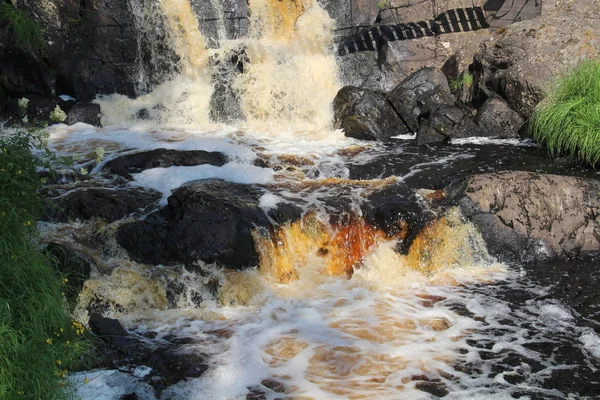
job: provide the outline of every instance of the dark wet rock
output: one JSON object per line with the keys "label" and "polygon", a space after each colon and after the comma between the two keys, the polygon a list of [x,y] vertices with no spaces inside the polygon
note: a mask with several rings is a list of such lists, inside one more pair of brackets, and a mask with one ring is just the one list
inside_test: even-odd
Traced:
{"label": "dark wet rock", "polygon": [[521,116],[515,111],[511,109],[505,101],[497,97],[493,97],[489,99],[479,108],[475,117],[475,122],[486,132],[486,136],[504,138],[511,138],[518,137],[521,128],[525,122]]}
{"label": "dark wet rock", "polygon": [[179,150],[158,149],[149,151],[135,153],[122,156],[107,162],[102,169],[109,171],[114,174],[122,176],[128,179],[132,179],[131,174],[138,173],[144,170],[154,168],[167,168],[173,166],[193,166],[207,164],[218,166],[222,166],[228,161],[224,154],[217,152],[209,152],[202,150]]}
{"label": "dark wet rock", "polygon": [[133,353],[140,348],[140,340],[130,335],[117,319],[107,318],[97,314],[91,314],[89,320],[90,330],[106,343],[110,345],[120,352],[125,353]]}
{"label": "dark wet rock", "polygon": [[523,261],[535,259],[567,258],[600,251],[600,182],[595,180],[553,175],[545,175],[529,172],[508,172],[478,175],[451,189],[452,197],[457,201],[465,215],[478,227],[491,253],[504,261]]}
{"label": "dark wet rock", "polygon": [[101,218],[110,223],[133,214],[142,214],[154,206],[161,197],[160,193],[139,188],[80,188],[61,193],[57,190],[46,190],[46,195],[52,201],[45,211],[44,219],[57,222],[64,222],[78,220],[86,220],[94,218]]}
{"label": "dark wet rock", "polygon": [[92,267],[92,262],[85,256],[68,245],[56,243],[49,243],[46,248],[46,252],[55,258],[56,262],[56,266],[59,272],[68,278],[68,289],[66,295],[68,300],[72,301],[75,300],[83,287],[85,281],[89,279]]}
{"label": "dark wet rock", "polygon": [[341,89],[337,94],[333,102],[334,112],[334,127],[343,129],[346,136],[367,140],[377,140],[384,141],[389,140],[393,136],[409,133],[408,129],[402,120],[396,113],[388,101],[383,93],[354,87],[348,86]]}
{"label": "dark wet rock", "polygon": [[[486,42],[475,56],[473,66],[474,75],[473,100],[476,106],[480,106],[489,98],[499,96],[506,100],[509,106],[527,120],[531,116],[536,105],[541,101],[556,78],[566,73],[584,59],[600,56],[600,9],[596,3],[583,0],[557,2],[554,10],[540,17],[506,26],[493,41]],[[555,32],[562,32],[558,37]]]}
{"label": "dark wet rock", "polygon": [[90,314],[89,325],[93,333],[97,335],[106,345],[105,352],[110,355],[113,367],[121,369],[142,365],[151,368],[150,374],[145,378],[158,392],[184,379],[200,377],[208,368],[207,361],[209,357],[204,353],[187,349],[182,345],[156,347],[156,345],[142,340],[126,330],[118,320],[103,317],[97,314]]}
{"label": "dark wet rock", "polygon": [[415,386],[417,389],[431,394],[436,397],[443,397],[450,393],[449,392],[444,384],[440,382],[430,381],[420,381],[415,384]]}
{"label": "dark wet rock", "polygon": [[102,126],[100,121],[101,109],[99,104],[91,103],[75,103],[72,107],[67,114],[67,118],[66,122],[69,126],[79,122],[84,123],[98,127]]}
{"label": "dark wet rock", "polygon": [[[128,252],[131,258],[140,262],[152,264],[161,264],[178,262],[189,263],[200,260],[210,263],[217,263],[233,268],[243,268],[257,265],[258,259],[251,233],[254,229],[271,227],[271,223],[259,205],[259,200],[264,191],[256,186],[231,183],[215,179],[210,179],[190,183],[174,191],[168,200],[168,205],[145,219],[122,226],[117,235],[117,240]],[[274,210],[269,215],[274,221],[299,218],[301,209],[294,207],[288,207],[286,212]]]}
{"label": "dark wet rock", "polygon": [[421,207],[413,191],[402,183],[396,183],[385,187],[368,196],[362,208],[364,217],[367,222],[386,233],[390,237],[396,237],[400,236],[402,242],[399,250],[403,251],[409,247],[416,234],[424,227],[426,222],[430,219],[430,215]]}
{"label": "dark wet rock", "polygon": [[403,81],[387,95],[390,102],[395,110],[399,114],[410,129],[411,132],[416,132],[419,126],[419,123],[422,118],[427,118],[430,113],[442,105],[454,105],[456,100],[450,90],[446,77],[440,70],[433,68],[423,68],[412,74]]}
{"label": "dark wet rock", "polygon": [[417,133],[417,144],[424,144],[456,138],[462,138],[478,136],[484,136],[484,131],[477,126],[473,121],[470,113],[467,109],[456,106],[441,106],[433,111],[429,116],[427,120],[422,122]]}

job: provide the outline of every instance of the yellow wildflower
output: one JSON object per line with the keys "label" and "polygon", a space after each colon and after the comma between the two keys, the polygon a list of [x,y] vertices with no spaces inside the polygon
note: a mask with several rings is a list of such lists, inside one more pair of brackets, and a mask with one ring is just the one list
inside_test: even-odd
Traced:
{"label": "yellow wildflower", "polygon": [[17,173],[19,175],[23,172],[20,170],[18,170]]}
{"label": "yellow wildflower", "polygon": [[89,383],[89,379],[86,377],[84,380],[84,384],[85,384]]}
{"label": "yellow wildflower", "polygon": [[60,360],[56,360],[56,362],[58,365],[62,365],[62,361]]}
{"label": "yellow wildflower", "polygon": [[46,343],[50,345],[52,344],[52,338],[48,338],[47,340],[46,338]]}

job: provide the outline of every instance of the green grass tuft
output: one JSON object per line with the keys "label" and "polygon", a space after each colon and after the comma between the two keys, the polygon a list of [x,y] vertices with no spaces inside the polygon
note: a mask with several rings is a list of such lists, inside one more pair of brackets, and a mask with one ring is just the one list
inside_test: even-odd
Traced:
{"label": "green grass tuft", "polygon": [[462,89],[463,87],[468,88],[470,88],[473,82],[473,75],[469,72],[464,72],[464,73],[459,76],[459,77],[455,79],[451,79],[450,83],[450,87],[452,91],[456,91]]}
{"label": "green grass tuft", "polygon": [[68,371],[80,365],[89,348],[88,342],[83,335],[83,327],[70,319],[64,294],[66,282],[53,265],[54,259],[39,250],[37,243],[37,233],[35,220],[43,204],[37,193],[41,183],[36,169],[40,164],[40,159],[32,155],[32,148],[40,139],[29,131],[3,137],[0,132],[0,381],[0,399],[65,399],[71,397],[69,385],[65,378]]}
{"label": "green grass tuft", "polygon": [[15,37],[17,45],[21,50],[35,53],[42,49],[44,46],[41,29],[39,23],[35,20],[27,15],[24,11],[16,9],[9,3],[2,3],[0,6],[0,23],[5,24],[11,27]]}
{"label": "green grass tuft", "polygon": [[531,134],[535,140],[546,145],[550,152],[554,155],[562,154],[590,164],[595,167],[600,160],[600,59],[585,61],[567,75],[557,81],[546,98],[536,109],[530,123]]}

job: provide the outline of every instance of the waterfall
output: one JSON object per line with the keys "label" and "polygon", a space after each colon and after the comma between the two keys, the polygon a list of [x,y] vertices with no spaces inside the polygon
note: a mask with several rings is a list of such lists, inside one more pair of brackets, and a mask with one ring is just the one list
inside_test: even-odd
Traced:
{"label": "waterfall", "polygon": [[[139,97],[131,99],[121,95],[100,96],[96,101],[102,106],[103,124],[108,125],[144,120],[162,124],[209,127],[212,119],[220,122],[229,120],[218,116],[235,114],[235,119],[246,119],[251,127],[262,129],[328,130],[332,117],[331,103],[340,85],[332,46],[334,22],[315,0],[291,1],[250,0],[249,4],[250,14],[250,32],[247,38],[228,40],[223,19],[223,7],[213,4],[213,11],[221,14],[217,26],[219,48],[209,49],[198,24],[203,15],[196,15],[189,0],[163,0],[155,4],[139,4],[132,0],[132,6],[138,26],[140,49],[148,55],[140,62]],[[161,41],[167,44],[168,52],[161,52]],[[166,72],[159,78],[161,70]]]}

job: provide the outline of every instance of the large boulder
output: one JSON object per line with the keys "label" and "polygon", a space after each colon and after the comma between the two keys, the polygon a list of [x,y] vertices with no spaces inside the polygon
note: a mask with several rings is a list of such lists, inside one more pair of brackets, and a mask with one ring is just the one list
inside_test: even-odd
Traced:
{"label": "large boulder", "polygon": [[475,176],[450,189],[451,197],[458,202],[462,211],[480,230],[490,252],[504,261],[526,261],[538,259],[567,258],[600,251],[600,182],[595,180],[555,175],[544,175],[531,172],[509,171]]}
{"label": "large boulder", "polygon": [[388,98],[393,107],[400,115],[412,132],[417,132],[421,118],[426,118],[433,110],[441,105],[454,105],[456,100],[450,90],[446,77],[440,70],[433,68],[423,68],[412,74],[403,81],[387,95]]}
{"label": "large boulder", "polygon": [[473,101],[478,107],[488,99],[497,95],[505,99],[510,107],[526,119],[531,116],[536,105],[544,98],[547,91],[555,80],[585,59],[600,56],[600,5],[597,0],[592,1],[582,0],[557,2],[555,10],[538,18],[513,24],[501,29],[499,35],[492,41],[485,43],[474,59],[474,68]]}
{"label": "large boulder", "polygon": [[253,229],[267,228],[271,227],[271,221],[282,222],[286,220],[299,218],[301,209],[286,207],[283,213],[279,207],[269,211],[269,216],[259,207],[260,197],[266,192],[260,187],[227,182],[215,179],[209,179],[190,183],[174,191],[168,199],[168,205],[162,209],[149,215],[145,220],[123,225],[117,235],[118,242],[126,249],[133,260],[149,264],[190,263],[200,260],[210,263],[216,262],[222,265],[238,269],[256,266],[258,262],[258,255],[255,249],[252,234]]}
{"label": "large boulder", "polygon": [[353,137],[358,139],[375,140],[385,141],[396,135],[405,134],[409,132],[407,127],[390,104],[384,94],[380,92],[348,86],[341,89],[337,94],[333,102],[334,112],[334,127],[343,129],[346,136]]}

